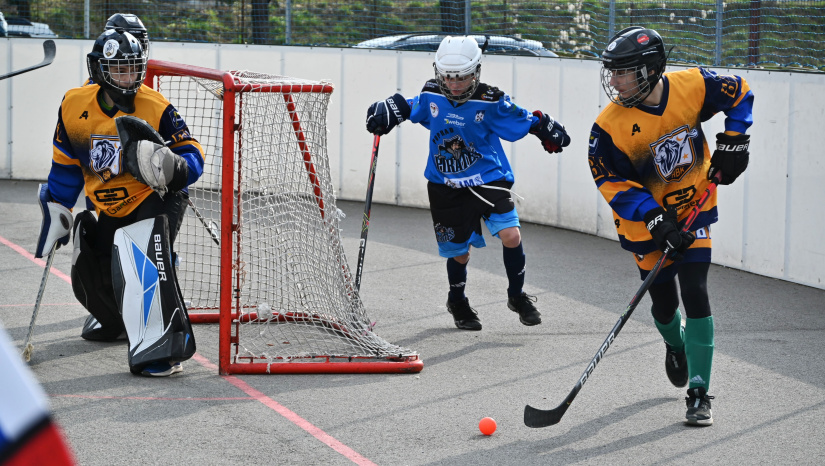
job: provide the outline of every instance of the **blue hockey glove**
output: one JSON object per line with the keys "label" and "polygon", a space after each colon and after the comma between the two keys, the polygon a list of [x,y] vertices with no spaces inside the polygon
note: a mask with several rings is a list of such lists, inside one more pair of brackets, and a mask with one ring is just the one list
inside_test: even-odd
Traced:
{"label": "blue hockey glove", "polygon": [[396,126],[410,117],[411,109],[405,98],[397,93],[383,101],[379,101],[372,104],[368,109],[366,123],[366,127],[368,132],[378,135],[383,135],[387,134]]}
{"label": "blue hockey glove", "polygon": [[532,112],[539,120],[530,128],[530,133],[536,135],[540,140],[544,149],[549,153],[558,153],[562,152],[563,148],[570,144],[570,138],[563,125],[547,114],[543,114],[541,111],[537,110]]}

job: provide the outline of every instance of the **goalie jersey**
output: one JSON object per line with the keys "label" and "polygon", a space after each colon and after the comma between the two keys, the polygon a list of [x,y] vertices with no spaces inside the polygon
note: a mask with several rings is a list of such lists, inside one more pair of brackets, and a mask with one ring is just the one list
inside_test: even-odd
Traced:
{"label": "goalie jersey", "polygon": [[[90,84],[67,91],[60,107],[53,140],[53,159],[48,181],[49,190],[54,200],[69,208],[73,207],[81,191],[85,187],[85,192],[98,214],[103,213],[111,217],[122,217],[130,213],[153,192],[150,187],[137,181],[132,175],[126,172],[114,118],[125,115],[115,107],[109,111],[104,110],[98,102],[99,85]],[[202,147],[191,135],[183,118],[164,96],[146,86],[140,86],[135,99],[135,112],[130,114],[146,121],[158,130],[172,151],[185,159],[189,169],[188,185],[196,181],[203,172],[204,157]]]}
{"label": "goalie jersey", "polygon": [[411,100],[411,122],[420,124],[430,130],[430,152],[425,172],[426,177],[430,182],[457,187],[476,186],[499,180],[514,181],[513,174],[500,140],[515,141],[521,139],[528,133],[534,118],[530,112],[512,103],[508,95],[496,88],[481,82],[469,101],[456,106],[441,93],[438,82],[434,79],[427,82],[420,94]]}
{"label": "goalie jersey", "polygon": [[[739,76],[720,76],[701,67],[666,73],[662,77],[664,87],[661,103],[656,107],[640,106],[627,108],[611,103],[598,117],[592,128],[589,140],[589,162],[594,181],[613,211],[614,220],[622,247],[637,254],[647,254],[657,249],[643,221],[645,213],[658,206],[675,206],[680,220],[687,216],[707,188],[711,154],[701,123],[708,120],[720,111],[726,113],[725,130],[743,134],[752,123],[753,96],[746,81]],[[718,220],[716,196],[714,192],[692,225],[693,232]]]}

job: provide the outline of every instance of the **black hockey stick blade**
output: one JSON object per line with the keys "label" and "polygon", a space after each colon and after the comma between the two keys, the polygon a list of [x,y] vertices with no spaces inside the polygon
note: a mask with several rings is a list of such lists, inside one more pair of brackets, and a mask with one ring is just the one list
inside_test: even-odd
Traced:
{"label": "black hockey stick blade", "polygon": [[540,428],[558,424],[569,406],[569,405],[566,401],[559,406],[550,410],[542,410],[534,408],[528,405],[525,406],[524,417],[524,422],[527,427],[536,428]]}
{"label": "black hockey stick blade", "polygon": [[22,69],[0,76],[0,80],[6,79],[11,77],[44,67],[52,63],[56,54],[56,47],[53,40],[50,39],[43,42],[44,56],[44,60],[39,64],[26,68]]}

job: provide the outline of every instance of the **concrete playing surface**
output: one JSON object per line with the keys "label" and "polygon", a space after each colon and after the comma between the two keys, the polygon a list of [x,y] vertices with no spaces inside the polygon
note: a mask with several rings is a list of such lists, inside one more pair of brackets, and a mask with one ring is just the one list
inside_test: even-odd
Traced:
{"label": "concrete playing surface", "polygon": [[[92,343],[78,337],[87,312],[76,302],[69,283],[71,248],[61,248],[57,253],[34,334],[34,353],[30,366],[48,394],[54,414],[82,465],[145,464],[317,464],[442,465],[653,464],[825,464],[825,367],[822,344],[825,328],[825,291],[712,265],[708,283],[716,327],[716,349],[711,384],[715,425],[703,429],[684,425],[685,391],[670,385],[664,371],[664,345],[654,326],[646,296],[558,425],[532,430],[522,424],[525,403],[544,410],[557,406],[568,394],[641,283],[632,260],[616,242],[556,228],[525,224],[522,230],[527,257],[526,292],[537,296],[544,323],[526,328],[506,306],[506,282],[499,241],[487,235],[488,248],[473,250],[466,292],[484,324],[481,333],[457,330],[445,308],[447,285],[444,259],[438,258],[428,210],[373,205],[361,294],[379,336],[419,352],[426,366],[420,374],[362,375],[218,376],[217,371],[217,325],[196,325],[197,357],[184,363],[184,373],[155,380],[129,374],[124,343]],[[0,320],[17,346],[22,348],[44,267],[32,260],[41,216],[36,200],[36,182],[2,181],[0,192]],[[347,217],[343,222],[344,246],[353,269],[357,256],[363,203],[338,202]],[[498,429],[490,438],[480,435],[477,422],[488,415],[498,422]]]}

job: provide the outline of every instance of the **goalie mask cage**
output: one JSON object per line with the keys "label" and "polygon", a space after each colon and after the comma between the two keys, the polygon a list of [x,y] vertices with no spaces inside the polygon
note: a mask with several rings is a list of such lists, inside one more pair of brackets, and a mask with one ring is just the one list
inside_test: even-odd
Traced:
{"label": "goalie mask cage", "polygon": [[333,86],[327,83],[245,71],[226,72],[150,59],[145,82],[170,100],[204,150],[205,163],[203,176],[189,188],[190,203],[174,245],[179,258],[178,279],[192,323],[219,323],[219,373],[363,373],[418,372],[424,366],[417,353],[389,343],[374,333],[358,293],[341,244],[339,220],[330,173],[326,143],[326,113]]}

